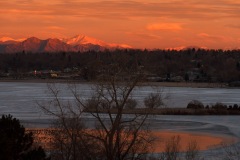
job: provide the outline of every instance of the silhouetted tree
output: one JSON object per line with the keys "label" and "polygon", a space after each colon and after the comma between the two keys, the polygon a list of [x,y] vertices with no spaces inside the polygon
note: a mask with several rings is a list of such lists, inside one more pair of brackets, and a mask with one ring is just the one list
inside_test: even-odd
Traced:
{"label": "silhouetted tree", "polygon": [[189,81],[189,76],[187,72],[184,77],[185,81]]}
{"label": "silhouetted tree", "polygon": [[197,100],[192,100],[192,101],[188,103],[187,108],[190,109],[203,109],[204,107],[203,103]]}
{"label": "silhouetted tree", "polygon": [[10,115],[3,115],[0,119],[0,159],[3,160],[33,160],[31,159],[38,160],[43,160],[47,159],[44,151],[42,147],[34,148],[33,145],[33,135],[30,131],[30,133],[26,133],[25,129],[16,118],[14,118]]}
{"label": "silhouetted tree", "polygon": [[165,92],[161,91],[157,91],[156,93],[151,93],[144,99],[144,103],[145,107],[151,109],[155,109],[161,107],[165,105],[164,103],[164,99],[165,100],[169,98],[168,95],[162,94]]}
{"label": "silhouetted tree", "polygon": [[[70,85],[69,88],[75,101],[62,101],[59,94],[61,93],[57,86],[51,85],[49,87],[50,94],[55,98],[49,103],[38,105],[47,113],[58,118],[59,121],[53,143],[58,145],[58,147],[65,147],[69,150],[61,150],[61,148],[57,148],[56,154],[56,159],[60,160],[63,159],[71,160],[88,159],[106,159],[111,160],[115,159],[120,160],[133,159],[140,159],[146,156],[145,154],[150,150],[153,139],[147,124],[148,113],[138,114],[133,114],[126,118],[124,111],[125,108],[134,108],[136,104],[131,98],[132,91],[140,81],[143,76],[138,72],[129,74],[129,73],[122,72],[122,68],[115,67],[108,71],[101,77],[96,85],[91,98],[87,100],[82,99],[81,95],[75,85]],[[84,128],[84,122],[82,118],[82,114],[84,110],[89,112],[90,115],[94,118],[96,126],[88,127],[90,128]],[[101,111],[105,111],[105,116],[101,115]],[[61,142],[61,145],[56,143]]]}

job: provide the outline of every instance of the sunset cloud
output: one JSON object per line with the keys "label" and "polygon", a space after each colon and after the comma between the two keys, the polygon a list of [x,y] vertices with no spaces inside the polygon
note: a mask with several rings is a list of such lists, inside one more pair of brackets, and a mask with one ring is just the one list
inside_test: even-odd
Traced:
{"label": "sunset cloud", "polygon": [[229,48],[234,48],[238,45],[239,45],[237,41],[237,38],[235,38],[225,35],[227,36],[217,35],[213,35],[205,33],[202,33],[198,34],[198,37],[202,39],[203,41],[204,39],[205,45],[206,45],[210,46],[210,47],[207,48],[211,48],[211,47],[211,45],[214,46],[219,46],[219,44],[224,44],[224,47],[214,47],[216,48],[220,48],[224,49],[226,48],[231,49]]}
{"label": "sunset cloud", "polygon": [[144,33],[140,32],[136,33],[137,32],[128,32],[127,35],[132,36],[134,36],[138,38],[147,39],[156,40],[163,39],[161,37],[157,35]]}
{"label": "sunset cloud", "polygon": [[47,28],[45,29],[54,30],[65,30],[65,28],[58,26],[48,26],[44,28]]}
{"label": "sunset cloud", "polygon": [[206,39],[217,40],[226,40],[227,38],[223,36],[212,35],[205,33],[200,33],[199,32],[198,37]]}
{"label": "sunset cloud", "polygon": [[240,23],[239,25],[235,24],[229,24],[231,25],[226,25],[226,27],[238,29],[240,29]]}
{"label": "sunset cloud", "polygon": [[58,15],[89,16],[95,17],[96,16],[108,18],[115,18],[144,17],[158,17],[187,18],[191,19],[202,18],[216,18],[235,17],[239,17],[239,10],[240,4],[234,1],[215,0],[209,1],[190,0],[186,4],[184,0],[172,1],[167,1],[162,0],[156,1],[139,0],[125,1],[111,0],[107,1],[91,0],[92,1],[73,0],[65,1],[67,0],[35,1],[23,0],[21,1],[13,0],[9,0],[5,2],[0,2],[0,5],[7,9],[19,9],[33,11],[46,9],[52,12],[49,14]]}
{"label": "sunset cloud", "polygon": [[147,26],[148,31],[149,30],[154,30],[152,31],[157,30],[168,30],[175,31],[182,30],[182,28],[181,24],[177,23],[154,23],[156,24],[151,24]]}
{"label": "sunset cloud", "polygon": [[[167,47],[167,42],[170,45],[175,44],[180,46],[184,44],[210,42],[218,40],[222,43],[217,45],[221,47],[230,40],[237,40],[240,35],[239,29],[240,23],[240,1],[234,0],[168,0],[123,0],[56,0],[6,0],[0,2],[0,22],[1,20],[0,30],[4,36],[8,32],[10,37],[22,38],[20,36],[26,37],[29,35],[42,36],[39,38],[47,38],[53,33],[56,35],[63,35],[67,37],[73,36],[76,34],[86,34],[109,42],[130,43],[129,45],[142,47],[140,45],[145,43],[139,40],[146,41],[151,40],[151,47]],[[184,38],[185,41],[175,41],[173,37]],[[165,39],[164,45],[161,39]],[[40,30],[45,34],[40,34]],[[199,44],[190,44],[194,46]]]}

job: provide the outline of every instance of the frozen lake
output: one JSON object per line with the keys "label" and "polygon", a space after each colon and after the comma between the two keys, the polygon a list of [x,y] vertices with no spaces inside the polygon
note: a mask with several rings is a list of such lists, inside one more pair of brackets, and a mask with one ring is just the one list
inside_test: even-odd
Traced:
{"label": "frozen lake", "polygon": [[[226,104],[240,104],[240,89],[216,88],[198,88],[176,87],[166,87],[162,88],[156,87],[142,86],[144,87],[136,87],[133,93],[132,98],[136,99],[139,103],[139,106],[143,106],[143,101],[146,96],[153,92],[159,91],[159,90],[169,97],[165,102],[168,107],[172,107],[176,108],[178,107],[185,108],[191,100],[199,100],[205,104],[213,104],[219,102]],[[40,102],[44,100],[51,100],[51,96],[47,95],[47,83],[34,83],[12,82],[0,82],[0,112],[6,114],[11,114],[19,118],[26,118],[37,117],[41,116],[39,113],[39,109],[36,104],[36,102]],[[85,98],[89,98],[93,92],[92,85],[88,84],[78,84],[79,93]],[[66,99],[73,99],[66,90],[66,84],[59,84],[59,87],[62,92],[61,98]]]}
{"label": "frozen lake", "polygon": [[[13,116],[25,121],[29,124],[33,122],[33,125],[43,125],[49,122],[49,117],[42,112],[37,105],[37,102],[47,101],[53,99],[47,93],[47,83],[34,83],[12,82],[0,82],[0,114],[12,114]],[[185,108],[188,102],[192,100],[199,100],[206,104],[212,104],[217,102],[221,102],[227,104],[240,104],[240,89],[216,88],[197,88],[175,87],[168,87],[162,88],[156,87],[142,86],[135,89],[133,93],[132,98],[136,99],[142,107],[144,98],[150,93],[155,92],[161,90],[164,94],[169,95],[169,98],[165,101],[168,107],[181,107]],[[223,124],[228,127],[239,123],[240,118],[237,116],[209,116],[207,119],[207,116],[155,116],[158,117],[167,117],[166,121],[178,121],[180,117],[184,117],[184,121],[194,121],[212,123],[216,124],[217,123]],[[90,84],[78,84],[77,87],[83,98],[89,98],[93,90],[93,86]],[[58,88],[62,91],[61,98],[68,100],[73,98],[66,89],[68,85],[64,84],[58,84]],[[158,129],[158,125],[155,125],[159,119],[154,119],[153,125]],[[234,130],[234,135],[240,135],[240,131]],[[179,123],[178,126],[182,126]]]}
{"label": "frozen lake", "polygon": [[[0,114],[11,114],[15,117],[19,118],[27,127],[44,127],[48,126],[50,122],[50,118],[42,113],[37,106],[36,102],[40,102],[44,100],[51,100],[52,98],[47,93],[47,83],[32,83],[10,82],[0,82]],[[207,134],[226,135],[240,138],[240,124],[239,126],[240,116],[164,116],[160,115],[151,117],[150,121],[152,129],[157,130],[182,131]],[[185,108],[188,102],[195,99],[201,101],[205,104],[212,104],[217,102],[221,102],[225,104],[240,104],[240,89],[214,88],[197,88],[175,87],[166,87],[162,88],[145,86],[143,87],[137,87],[134,91],[132,97],[136,99],[141,106],[144,99],[148,94],[160,90],[169,95],[169,99],[167,99],[166,103],[168,107],[180,107]],[[93,90],[91,85],[87,84],[78,84],[77,86],[83,97],[88,98],[91,94]],[[60,98],[67,99],[73,99],[66,90],[66,84],[59,84],[59,88],[63,91]],[[217,159],[217,154],[221,160],[221,155],[214,152],[222,152],[218,150],[204,151],[204,155],[210,155],[207,159]],[[94,121],[93,118],[86,114],[84,117],[90,123]]]}

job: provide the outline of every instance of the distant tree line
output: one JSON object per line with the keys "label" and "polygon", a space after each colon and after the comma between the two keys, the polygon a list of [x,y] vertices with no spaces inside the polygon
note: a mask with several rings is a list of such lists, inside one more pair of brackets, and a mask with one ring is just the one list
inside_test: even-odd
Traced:
{"label": "distant tree line", "polygon": [[222,110],[229,110],[240,111],[240,106],[238,104],[228,105],[218,102],[214,103],[216,104],[208,105],[208,103],[205,107],[202,102],[197,100],[192,100],[192,101],[188,103],[187,108],[190,109],[207,109]]}
{"label": "distant tree line", "polygon": [[181,51],[173,50],[131,50],[127,49],[123,50],[108,51],[100,52],[90,51],[82,53],[69,53],[65,52],[53,53],[26,53],[26,52],[11,54],[0,54],[0,76],[6,73],[14,73],[19,74],[37,70],[51,70],[62,71],[67,68],[74,68],[79,70],[82,78],[89,81],[94,80],[105,71],[112,68],[112,66],[117,65],[138,69],[141,68],[145,73],[151,77],[154,77],[154,81],[184,81],[207,82],[235,82],[240,81],[240,50],[212,50],[196,49],[192,49],[182,50]]}

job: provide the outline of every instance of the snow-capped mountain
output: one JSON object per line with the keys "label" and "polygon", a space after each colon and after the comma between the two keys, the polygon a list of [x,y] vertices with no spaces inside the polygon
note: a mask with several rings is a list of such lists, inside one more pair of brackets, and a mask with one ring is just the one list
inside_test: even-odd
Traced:
{"label": "snow-capped mountain", "polygon": [[109,45],[107,43],[100,40],[97,40],[97,39],[82,35],[78,35],[71,38],[65,39],[62,40],[66,43],[73,46],[80,45],[92,44],[94,45],[105,46]]}
{"label": "snow-capped mountain", "polygon": [[41,40],[35,37],[31,37],[21,42],[15,43],[6,44],[6,45],[3,44],[1,49],[0,52],[9,53],[22,52],[22,51],[35,53],[40,52],[49,52],[68,51],[73,51],[72,47],[61,41],[57,39],[53,39]]}
{"label": "snow-capped mountain", "polygon": [[10,41],[20,42],[25,40],[27,38],[15,39],[8,37],[3,37],[1,38],[0,39],[1,44],[2,43]]}
{"label": "snow-capped mountain", "polygon": [[118,48],[131,48],[130,46],[126,45],[124,45],[110,44],[97,39],[85,36],[83,36],[79,35],[72,38],[64,39],[55,39],[49,38],[51,39],[42,40],[35,37],[31,37],[26,39],[18,40],[17,40],[7,37],[0,38],[0,53],[9,53],[24,52],[22,51],[35,53],[42,52],[57,52],[61,51],[70,52],[79,52],[77,51],[83,52],[91,50],[98,51],[102,51],[106,49],[110,49],[110,50]]}
{"label": "snow-capped mountain", "polygon": [[75,36],[71,38],[67,39],[63,39],[63,41],[72,46],[80,46],[78,45],[84,46],[85,44],[85,46],[89,45],[98,46],[101,48],[115,49],[116,48],[133,48],[130,46],[125,44],[121,44],[107,43],[103,41],[90,37],[83,35],[78,35],[76,36]]}
{"label": "snow-capped mountain", "polygon": [[8,37],[3,37],[1,38],[0,39],[0,46],[2,44],[3,45],[12,44],[16,44],[17,43],[25,40],[25,38],[19,39],[15,39]]}

